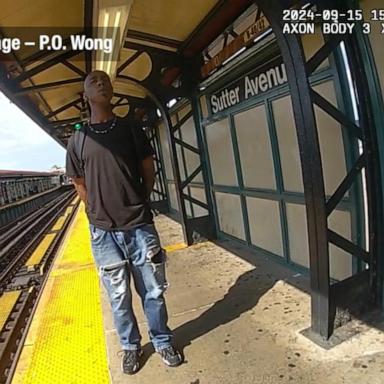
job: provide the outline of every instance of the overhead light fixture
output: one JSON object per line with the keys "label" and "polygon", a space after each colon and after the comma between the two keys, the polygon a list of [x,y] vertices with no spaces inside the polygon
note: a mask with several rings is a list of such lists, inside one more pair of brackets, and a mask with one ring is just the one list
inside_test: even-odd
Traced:
{"label": "overhead light fixture", "polygon": [[114,80],[116,70],[120,51],[124,42],[124,38],[128,29],[128,20],[133,0],[99,0],[98,19],[98,25],[101,27],[97,36],[103,39],[107,39],[112,41],[112,51],[97,51],[95,56],[96,68],[105,72]]}
{"label": "overhead light fixture", "polygon": [[270,32],[273,30],[270,28],[264,32],[260,35],[256,37],[253,41],[255,43],[263,38],[267,35],[271,33]]}
{"label": "overhead light fixture", "polygon": [[[106,28],[108,27],[109,23],[109,12],[107,11],[105,11],[104,20],[103,27]],[[106,30],[104,30],[104,36],[103,36],[105,39],[106,35]]]}
{"label": "overhead light fixture", "polygon": [[228,63],[228,62],[232,60],[246,50],[246,47],[243,47],[237,51],[231,56],[222,63],[222,65],[224,65]]}
{"label": "overhead light fixture", "polygon": [[[117,32],[120,24],[121,12],[119,9],[116,13],[113,28],[112,41],[115,42],[117,41]],[[107,55],[109,55],[109,59],[106,62],[105,72],[109,74],[111,74],[111,67],[113,59],[112,54],[113,56],[113,50],[112,52]]]}
{"label": "overhead light fixture", "polygon": [[177,99],[173,98],[175,99],[171,99],[167,104],[168,108],[170,108],[177,103]]}

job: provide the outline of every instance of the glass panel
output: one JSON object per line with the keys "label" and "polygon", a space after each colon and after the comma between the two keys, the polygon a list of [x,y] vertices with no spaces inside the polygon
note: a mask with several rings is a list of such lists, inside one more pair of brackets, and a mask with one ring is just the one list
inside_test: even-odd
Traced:
{"label": "glass panel", "polygon": [[273,161],[272,151],[269,132],[264,105],[262,105],[240,113],[234,116],[235,126],[241,162],[244,186],[249,187],[257,188],[276,189],[275,175]]}
{"label": "glass panel", "polygon": [[[205,190],[201,188],[196,188],[192,187],[190,188],[191,194],[191,196],[197,200],[202,202],[203,203],[207,203],[206,200]],[[193,203],[194,217],[197,217],[204,216],[208,215],[208,210],[207,210],[199,205]]]}
{"label": "glass panel", "polygon": [[[346,175],[346,163],[342,133],[340,124],[328,114],[321,109],[315,106],[315,111],[318,130],[319,142],[321,154],[323,172],[324,176],[325,190],[327,195],[332,195],[340,184]],[[333,82],[327,82],[314,87],[316,91],[333,104],[336,105],[336,97]]]}
{"label": "glass panel", "polygon": [[[330,243],[330,276],[335,279],[342,280],[351,276],[352,274],[352,256],[346,252]],[[347,239],[351,241],[351,216],[349,212],[334,210],[328,219],[328,225],[330,229]]]}
{"label": "glass panel", "polygon": [[286,191],[297,192],[303,192],[303,186],[300,155],[296,133],[296,128],[292,108],[291,99],[290,95],[273,101],[272,105],[276,128],[283,176],[284,188]]}
{"label": "glass panel", "polygon": [[168,186],[170,201],[171,208],[178,211],[179,210],[178,203],[177,199],[175,186],[173,183],[169,183]]}
{"label": "glass panel", "polygon": [[237,186],[238,184],[233,152],[232,141],[228,119],[224,119],[214,123],[206,127],[206,135],[213,180],[214,184],[219,185]]}
{"label": "glass panel", "polygon": [[224,193],[216,192],[215,194],[218,214],[219,224],[221,231],[243,240],[245,240],[245,235],[243,217],[242,213],[240,197],[236,195]]}
{"label": "glass panel", "polygon": [[290,257],[292,261],[296,263],[305,267],[309,268],[309,256],[308,239],[307,230],[306,209],[304,205],[294,204],[286,204],[287,221],[288,225],[288,230],[290,253]]}
{"label": "glass panel", "polygon": [[279,205],[277,201],[268,200],[250,197],[246,197],[251,239],[251,240],[254,245],[267,250],[279,256],[283,256],[283,245],[281,227]]}

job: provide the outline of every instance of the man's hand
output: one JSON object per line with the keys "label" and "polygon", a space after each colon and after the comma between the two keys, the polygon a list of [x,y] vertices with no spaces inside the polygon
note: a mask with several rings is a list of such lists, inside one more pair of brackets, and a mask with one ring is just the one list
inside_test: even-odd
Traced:
{"label": "man's hand", "polygon": [[84,202],[85,206],[87,206],[87,192],[84,178],[73,178],[72,180],[74,184],[76,190],[81,200]]}
{"label": "man's hand", "polygon": [[142,161],[141,166],[140,172],[144,182],[145,190],[146,196],[145,194],[145,199],[149,200],[153,187],[155,180],[155,170],[153,156],[148,156]]}

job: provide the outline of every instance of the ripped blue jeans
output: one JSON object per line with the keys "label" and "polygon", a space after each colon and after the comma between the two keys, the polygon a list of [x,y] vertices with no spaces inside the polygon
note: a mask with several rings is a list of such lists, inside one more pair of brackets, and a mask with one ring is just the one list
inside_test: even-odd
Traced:
{"label": "ripped blue jeans", "polygon": [[158,235],[154,225],[148,224],[125,231],[105,231],[90,224],[92,252],[103,284],[108,294],[112,309],[116,329],[123,349],[128,350],[135,350],[140,348],[141,337],[132,305],[132,295],[130,287],[130,280],[132,275],[136,290],[140,297],[147,320],[150,338],[156,351],[158,351],[171,345],[172,334],[167,325],[168,317],[165,300],[163,294],[167,287],[165,272],[165,252],[161,249]]}

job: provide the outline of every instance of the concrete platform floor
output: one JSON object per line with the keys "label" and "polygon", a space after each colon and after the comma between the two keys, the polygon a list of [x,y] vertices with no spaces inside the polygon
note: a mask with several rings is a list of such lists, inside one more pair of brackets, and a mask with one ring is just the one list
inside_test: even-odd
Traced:
{"label": "concrete platform floor", "polygon": [[[108,301],[103,291],[103,307],[110,368],[113,383],[152,384],[276,384],[288,383],[319,384],[363,383],[384,384],[384,333],[380,330],[381,324],[376,327],[369,326],[360,321],[354,321],[352,327],[359,332],[353,337],[329,350],[324,350],[299,333],[310,325],[310,299],[307,292],[308,282],[302,275],[264,257],[258,256],[226,241],[214,243],[208,242],[169,253],[167,275],[171,286],[166,294],[170,320],[169,325],[174,331],[177,344],[185,353],[185,363],[177,368],[166,368],[148,342],[145,320],[139,301],[135,299],[135,308],[143,337],[144,353],[144,366],[135,376],[126,376],[120,370],[119,342],[114,328]],[[160,216],[155,220],[164,246],[183,242],[180,225],[165,216]]]}

